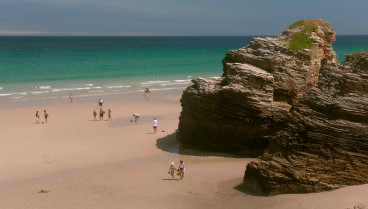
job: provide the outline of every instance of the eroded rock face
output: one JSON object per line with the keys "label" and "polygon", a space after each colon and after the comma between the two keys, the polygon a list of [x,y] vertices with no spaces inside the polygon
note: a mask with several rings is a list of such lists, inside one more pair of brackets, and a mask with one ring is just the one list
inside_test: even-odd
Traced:
{"label": "eroded rock face", "polygon": [[249,45],[238,50],[230,50],[223,59],[224,71],[226,77],[228,67],[228,63],[245,63],[253,65],[262,69],[272,74],[274,78],[274,101],[281,101],[291,104],[297,100],[301,96],[318,81],[320,70],[329,66],[336,66],[336,55],[331,46],[332,42],[335,41],[335,33],[330,24],[320,20],[314,20],[316,25],[315,31],[311,33],[309,37],[314,40],[312,49],[296,50],[289,50],[288,44],[293,35],[299,32],[304,27],[299,27],[291,29],[287,29],[280,35],[276,38],[254,38]]}
{"label": "eroded rock face", "polygon": [[368,183],[368,52],[347,55],[346,62],[337,68],[327,68],[323,70],[319,83],[308,91],[293,107],[289,115],[289,122],[285,130],[278,132],[276,136],[271,139],[271,144],[265,153],[256,161],[248,164],[244,178],[244,184],[247,188],[266,195],[271,195],[283,193],[316,192],[333,189],[348,185]]}
{"label": "eroded rock face", "polygon": [[[238,50],[230,50],[223,59],[224,73],[222,77],[214,79],[208,78],[201,78],[193,79],[194,85],[188,88],[183,94],[181,101],[183,109],[180,118],[178,138],[184,143],[214,148],[223,151],[233,151],[251,155],[260,155],[268,147],[270,140],[276,133],[286,127],[290,108],[294,104],[302,97],[304,93],[317,83],[321,69],[336,66],[336,55],[330,44],[335,40],[335,33],[330,24],[320,20],[310,20],[306,24],[295,27],[290,27],[276,38],[254,38],[249,45]],[[313,29],[307,32],[308,38],[312,42],[310,48],[299,50],[291,50],[289,46],[294,36],[302,32],[312,23]]]}
{"label": "eroded rock face", "polygon": [[221,78],[198,78],[193,80],[194,84],[184,92],[181,100],[183,109],[180,118],[178,138],[184,143],[200,145],[217,149],[254,155],[260,155],[257,160],[248,164],[244,176],[244,187],[264,195],[273,195],[283,193],[317,192],[339,188],[343,186],[368,183],[368,51],[346,55],[346,61],[337,65],[335,54],[330,43],[335,40],[335,33],[329,24],[320,20],[297,21],[276,38],[255,38],[244,48],[229,51],[223,60],[224,74]]}

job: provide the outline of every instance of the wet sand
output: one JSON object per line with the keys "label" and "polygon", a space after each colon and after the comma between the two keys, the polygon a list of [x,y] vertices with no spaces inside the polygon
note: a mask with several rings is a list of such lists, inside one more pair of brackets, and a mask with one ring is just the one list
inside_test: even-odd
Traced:
{"label": "wet sand", "polygon": [[[246,164],[252,160],[222,153],[212,153],[180,148],[175,138],[175,132],[177,128],[181,109],[180,102],[181,90],[152,92],[149,99],[142,93],[115,95],[104,98],[103,110],[111,109],[113,121],[107,121],[107,113],[102,121],[93,121],[92,110],[99,110],[97,104],[98,98],[77,99],[71,104],[67,101],[52,102],[42,101],[26,106],[0,109],[1,118],[0,125],[1,129],[0,138],[0,208],[54,208],[58,209],[103,208],[115,209],[122,208],[288,208],[353,208],[358,205],[368,206],[368,185],[352,186],[329,192],[313,194],[298,194],[263,197],[245,193],[239,190]],[[185,178],[181,180],[172,180],[168,172],[170,162],[174,161],[177,167],[180,160],[184,160],[186,168]],[[42,122],[44,108],[50,114],[48,124],[42,123],[36,124],[35,110],[40,110]],[[138,113],[142,116],[138,124],[130,122],[133,113]],[[155,116],[158,120],[158,134],[153,134],[152,121]],[[49,191],[47,193],[37,193],[41,190]]]}

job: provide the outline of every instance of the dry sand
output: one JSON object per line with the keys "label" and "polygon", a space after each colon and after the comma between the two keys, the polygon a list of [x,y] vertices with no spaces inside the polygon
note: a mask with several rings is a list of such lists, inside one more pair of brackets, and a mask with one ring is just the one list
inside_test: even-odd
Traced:
{"label": "dry sand", "polygon": [[[352,208],[359,205],[368,206],[368,185],[352,186],[329,192],[313,194],[299,194],[264,197],[243,193],[237,189],[241,183],[246,164],[253,159],[241,158],[227,154],[204,152],[180,148],[175,139],[175,134],[178,124],[181,107],[179,102],[181,91],[152,92],[148,101],[142,93],[116,95],[105,100],[103,108],[107,114],[107,109],[111,108],[113,120],[106,121],[93,121],[92,109],[98,110],[97,98],[78,100],[71,104],[66,101],[60,101],[61,104],[49,103],[45,106],[35,103],[31,105],[18,108],[0,108],[1,121],[0,144],[0,208],[38,209],[42,208],[61,209],[79,209],[162,208],[288,208],[292,209],[299,208]],[[168,172],[170,162],[174,161],[178,166],[179,160],[184,160],[186,167],[186,176],[182,181],[172,180]],[[49,123],[35,124],[35,111],[39,109],[42,117],[44,108],[49,112]],[[129,122],[133,113],[140,113],[141,121],[137,124]],[[158,134],[153,134],[152,121],[155,116],[158,120]],[[49,191],[49,193],[37,193],[41,190]]]}

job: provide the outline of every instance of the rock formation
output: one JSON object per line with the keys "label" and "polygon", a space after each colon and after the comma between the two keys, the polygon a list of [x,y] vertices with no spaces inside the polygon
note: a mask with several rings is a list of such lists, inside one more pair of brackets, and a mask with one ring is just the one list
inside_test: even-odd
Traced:
{"label": "rock formation", "polygon": [[[188,88],[183,94],[181,101],[183,109],[180,118],[178,138],[184,143],[209,147],[224,151],[234,151],[250,155],[260,155],[268,147],[270,138],[277,132],[285,127],[288,113],[292,104],[317,82],[321,67],[336,66],[336,55],[332,48],[331,44],[335,39],[335,34],[330,24],[320,20],[308,20],[299,27],[294,27],[298,22],[291,26],[276,38],[254,38],[249,45],[238,50],[230,50],[223,59],[224,75],[220,78],[198,78],[192,80],[195,85]],[[304,32],[309,35],[304,39],[312,41],[310,49],[298,50],[289,50],[289,44],[295,36]],[[313,26],[313,31],[308,32],[304,29]]]}
{"label": "rock formation", "polygon": [[180,118],[178,137],[181,143],[209,147],[219,150],[237,152],[253,155],[261,155],[257,160],[247,165],[244,177],[244,187],[265,195],[272,195],[282,193],[315,192],[334,189],[347,185],[368,183],[368,51],[348,55],[344,63],[338,65],[331,44],[335,39],[335,32],[329,24],[321,20],[301,20],[290,26],[276,38],[254,38],[249,45],[238,50],[230,50],[223,59],[224,73],[221,78],[201,78],[193,79],[194,85],[187,88],[181,99],[183,109]]}
{"label": "rock formation", "polygon": [[346,56],[345,62],[337,68],[328,68],[324,69],[318,84],[309,90],[293,107],[289,115],[289,122],[286,128],[275,135],[266,151],[258,160],[247,165],[244,180],[245,187],[263,194],[268,195],[283,193],[316,192],[333,189],[348,185],[368,183],[368,52],[363,52]]}

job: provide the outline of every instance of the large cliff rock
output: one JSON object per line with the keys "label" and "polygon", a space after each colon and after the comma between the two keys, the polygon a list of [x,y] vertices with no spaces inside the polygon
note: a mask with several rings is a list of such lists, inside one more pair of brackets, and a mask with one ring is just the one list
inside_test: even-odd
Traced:
{"label": "large cliff rock", "polygon": [[265,154],[256,161],[248,164],[244,178],[244,184],[247,188],[266,195],[270,195],[282,193],[311,192],[316,192],[333,189],[348,185],[368,183],[368,52],[349,54],[343,64],[337,68],[325,68],[318,84],[312,88],[294,105],[289,117],[289,122],[286,128],[271,139],[271,143]]}
{"label": "large cliff rock", "polygon": [[230,50],[223,59],[224,73],[221,78],[198,78],[193,80],[194,85],[186,89],[181,100],[183,109],[180,118],[178,138],[185,144],[193,144],[228,151],[239,152],[252,155],[261,155],[247,166],[244,177],[244,188],[266,195],[285,193],[316,192],[333,189],[348,185],[368,183],[368,52],[362,52],[346,55],[346,59],[342,64],[338,64],[331,44],[335,39],[335,33],[329,24],[320,20],[304,20],[296,22],[276,38],[254,38],[249,45],[238,50]]}
{"label": "large cliff rock", "polygon": [[260,155],[269,144],[271,138],[279,131],[286,128],[290,107],[302,97],[304,93],[317,83],[321,69],[336,66],[336,55],[332,49],[331,43],[335,40],[335,32],[329,24],[321,20],[307,20],[296,22],[285,30],[282,34],[275,38],[254,38],[249,45],[238,50],[230,50],[223,59],[224,73],[221,78],[198,78],[193,80],[194,85],[188,88],[183,94],[181,101],[183,109],[180,118],[178,139],[183,143],[214,148],[218,150],[239,152],[244,154],[255,155]]}

